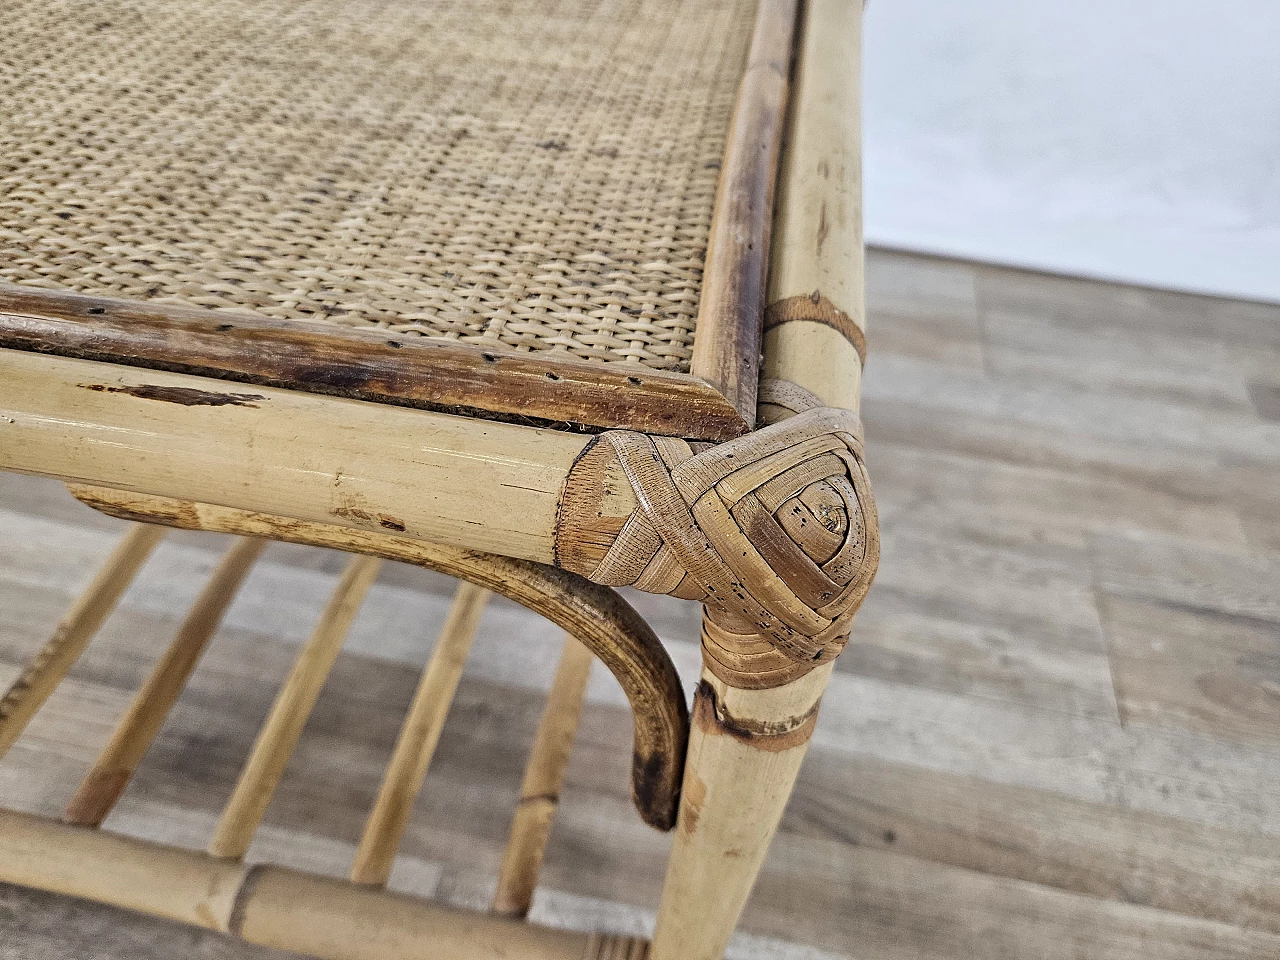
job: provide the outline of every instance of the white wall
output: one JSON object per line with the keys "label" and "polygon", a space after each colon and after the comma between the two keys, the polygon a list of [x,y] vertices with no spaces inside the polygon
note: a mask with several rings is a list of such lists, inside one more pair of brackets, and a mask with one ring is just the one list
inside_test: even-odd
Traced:
{"label": "white wall", "polygon": [[1280,0],[968,0],[869,0],[865,32],[865,213],[867,242],[1167,287],[1280,301]]}

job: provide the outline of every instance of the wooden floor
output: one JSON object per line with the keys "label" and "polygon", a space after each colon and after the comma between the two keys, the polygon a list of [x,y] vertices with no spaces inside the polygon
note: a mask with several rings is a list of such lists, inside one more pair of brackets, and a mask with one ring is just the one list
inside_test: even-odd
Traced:
{"label": "wooden floor", "polygon": [[[731,957],[914,960],[1280,958],[1280,308],[1186,296],[880,252],[870,256],[871,349],[864,410],[883,533],[882,570],[824,704],[813,748]],[[256,570],[108,828],[195,846],[203,845],[281,679],[337,577],[340,556],[274,545]],[[448,583],[419,571],[389,564],[372,592],[251,853],[338,874],[346,870],[400,719],[447,603]],[[393,886],[469,906],[486,904],[559,639],[554,629],[504,602],[490,608],[393,878]],[[212,567],[225,539],[176,533],[160,549],[88,655],[0,767],[0,803],[55,815]],[[642,826],[627,803],[629,723],[613,680],[597,668],[534,916],[545,922],[644,932],[652,922],[668,840]],[[0,683],[8,683],[120,536],[121,525],[77,505],[55,483],[0,476]],[[0,955],[6,958],[277,957],[217,937],[41,894],[0,887]],[[692,686],[697,612],[673,600],[638,596]]]}

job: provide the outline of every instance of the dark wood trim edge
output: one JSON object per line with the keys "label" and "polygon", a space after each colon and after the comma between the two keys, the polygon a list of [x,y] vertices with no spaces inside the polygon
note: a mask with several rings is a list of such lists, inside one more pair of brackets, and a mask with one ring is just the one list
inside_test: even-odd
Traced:
{"label": "dark wood trim edge", "polygon": [[627,366],[488,349],[441,339],[266,318],[247,313],[217,312],[173,305],[128,301],[12,286],[0,286],[0,347],[151,368],[497,420],[589,432],[619,428],[696,440],[725,441],[749,432],[755,417],[743,417],[714,386],[697,377]]}
{"label": "dark wood trim edge", "polygon": [[742,79],[727,141],[711,226],[693,352],[691,371],[720,391],[746,421],[754,421],[759,373],[769,239],[773,218],[773,194],[779,168],[792,61],[795,46],[798,0],[760,0],[748,61]]}

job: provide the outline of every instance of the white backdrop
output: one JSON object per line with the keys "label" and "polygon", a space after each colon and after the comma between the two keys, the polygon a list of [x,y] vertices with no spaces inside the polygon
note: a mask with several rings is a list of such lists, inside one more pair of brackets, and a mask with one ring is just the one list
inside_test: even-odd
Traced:
{"label": "white backdrop", "polygon": [[868,243],[1174,288],[1280,301],[1280,0],[1071,0],[870,0],[865,27],[865,223]]}

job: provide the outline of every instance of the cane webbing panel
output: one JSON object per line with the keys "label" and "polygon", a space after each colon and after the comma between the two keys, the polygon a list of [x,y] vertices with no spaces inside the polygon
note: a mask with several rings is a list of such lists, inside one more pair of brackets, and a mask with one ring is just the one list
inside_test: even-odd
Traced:
{"label": "cane webbing panel", "polygon": [[375,326],[503,348],[565,351],[577,357],[687,372],[719,164],[752,29],[755,0],[312,0],[5,0],[0,18],[0,282],[359,326]]}

